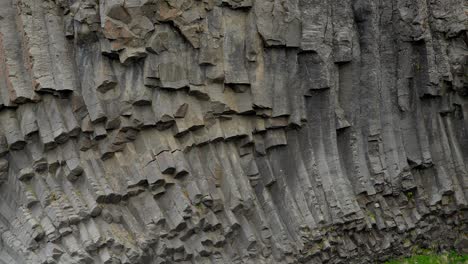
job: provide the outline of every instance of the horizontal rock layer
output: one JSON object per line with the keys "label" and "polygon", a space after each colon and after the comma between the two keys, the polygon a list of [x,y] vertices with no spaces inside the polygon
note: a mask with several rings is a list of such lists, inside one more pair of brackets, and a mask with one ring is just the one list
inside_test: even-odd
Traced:
{"label": "horizontal rock layer", "polygon": [[375,263],[391,256],[408,253],[415,246],[468,251],[468,97],[467,2],[462,0],[67,0],[0,0],[0,263],[312,263]]}

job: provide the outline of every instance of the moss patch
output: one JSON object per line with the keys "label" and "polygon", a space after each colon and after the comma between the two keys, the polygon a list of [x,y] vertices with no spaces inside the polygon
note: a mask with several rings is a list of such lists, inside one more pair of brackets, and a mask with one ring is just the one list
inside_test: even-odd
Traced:
{"label": "moss patch", "polygon": [[468,255],[461,255],[454,252],[450,253],[442,254],[434,254],[432,253],[428,254],[416,255],[409,258],[394,260],[389,261],[384,264],[468,264]]}

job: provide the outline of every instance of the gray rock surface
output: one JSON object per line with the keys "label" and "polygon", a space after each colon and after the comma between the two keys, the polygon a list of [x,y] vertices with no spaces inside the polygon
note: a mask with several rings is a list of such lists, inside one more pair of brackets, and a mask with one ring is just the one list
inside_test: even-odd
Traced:
{"label": "gray rock surface", "polygon": [[414,246],[468,251],[468,3],[464,0],[71,0],[0,0],[0,264],[96,263],[100,264],[225,263],[375,263],[400,254],[408,254]]}

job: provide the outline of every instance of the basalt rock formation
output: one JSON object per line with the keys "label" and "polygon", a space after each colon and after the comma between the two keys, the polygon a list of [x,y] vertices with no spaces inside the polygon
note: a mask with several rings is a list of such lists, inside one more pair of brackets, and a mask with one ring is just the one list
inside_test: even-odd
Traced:
{"label": "basalt rock formation", "polygon": [[409,253],[414,246],[468,251],[468,2],[461,0],[0,0],[0,263],[64,264],[83,263],[127,264],[196,263],[376,263],[396,255]]}

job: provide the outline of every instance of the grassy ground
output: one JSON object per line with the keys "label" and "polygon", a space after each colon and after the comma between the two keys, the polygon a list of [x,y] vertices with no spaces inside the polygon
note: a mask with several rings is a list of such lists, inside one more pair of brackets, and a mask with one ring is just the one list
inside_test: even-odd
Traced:
{"label": "grassy ground", "polygon": [[439,254],[434,254],[432,253],[428,254],[416,255],[409,258],[402,259],[389,261],[384,264],[468,264],[468,255],[460,255],[456,253],[452,252],[453,253]]}

